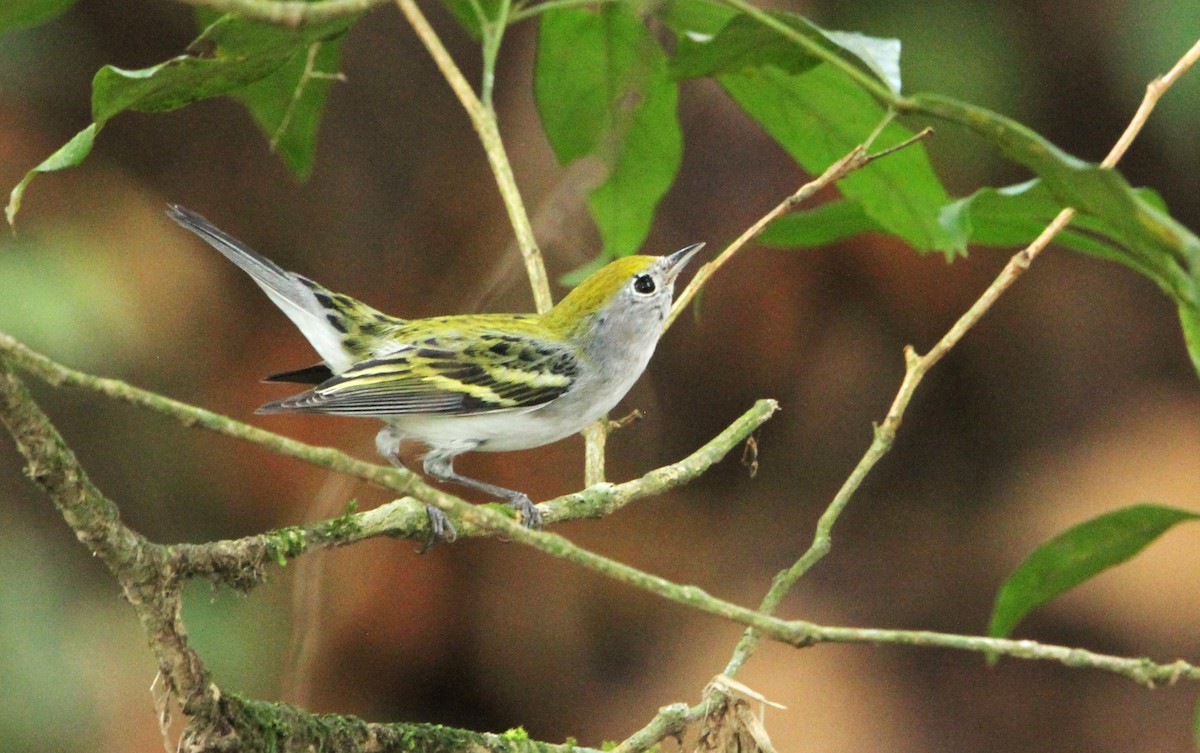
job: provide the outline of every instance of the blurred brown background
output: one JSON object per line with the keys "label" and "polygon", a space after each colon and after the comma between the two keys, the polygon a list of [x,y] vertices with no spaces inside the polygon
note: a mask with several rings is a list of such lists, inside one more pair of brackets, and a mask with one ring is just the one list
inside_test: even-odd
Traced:
{"label": "blurred brown background", "polygon": [[[243,275],[163,216],[166,201],[192,207],[284,265],[403,316],[531,307],[500,201],[468,122],[395,10],[382,8],[353,31],[327,112],[312,182],[297,186],[236,103],[212,100],[163,117],[123,115],[108,125],[84,168],[39,178],[28,192],[16,237],[0,237],[0,327],[68,365],[121,379],[300,438],[372,457],[373,422],[315,417],[251,417],[256,406],[283,393],[259,377],[313,360],[304,340]],[[1144,501],[1200,508],[1200,385],[1187,360],[1172,306],[1150,283],[1123,268],[1052,248],[922,385],[892,454],[878,467],[837,528],[834,551],[787,600],[784,615],[840,624],[982,633],[998,583],[1041,540],[1102,511]],[[534,738],[594,744],[627,736],[667,702],[692,701],[726,661],[740,630],[510,544],[471,540],[418,556],[411,543],[382,541],[303,559],[245,598],[195,585],[185,614],[195,643],[225,688],[382,721],[430,721],[495,731],[522,724]],[[757,604],[771,575],[805,549],[816,517],[866,447],[901,378],[903,344],[929,347],[1002,267],[1008,253],[981,249],[952,264],[873,236],[838,247],[796,253],[751,247],[711,283],[698,318],[682,318],[623,407],[644,409],[648,418],[613,437],[609,476],[625,480],[692,451],[760,397],[779,398],[784,409],[760,434],[760,473],[752,480],[733,456],[688,489],[558,531],[590,548],[747,605]],[[1195,687],[1145,689],[1116,676],[1008,660],[989,670],[979,656],[907,649],[825,646],[803,651],[765,646],[739,678],[789,709],[769,712],[766,723],[781,751],[1189,751]],[[906,88],[952,94],[1019,118],[1078,156],[1098,161],[1123,128],[1150,77],[1167,69],[1200,33],[1196,0],[822,2],[791,6],[822,25],[903,39]],[[155,668],[133,618],[104,569],[83,552],[48,503],[23,477],[10,438],[0,440],[0,733],[6,751],[161,751],[149,689]],[[32,385],[94,478],[135,528],[162,542],[234,537],[386,501],[377,490],[99,398]],[[168,2],[88,0],[51,25],[0,37],[0,184],[6,188],[88,122],[89,80],[101,64],[140,68],[176,55],[194,35],[189,10]],[[688,83],[682,100],[686,161],[646,249],[659,254],[700,239],[720,247],[805,178],[711,83]],[[1127,565],[1035,613],[1018,634],[1112,653],[1198,660],[1200,532],[1184,525]],[[498,94],[503,130],[553,273],[574,269],[598,249],[570,174],[555,166],[531,107],[532,25],[524,24],[505,43]],[[1199,71],[1165,99],[1122,167],[1134,183],[1156,186],[1181,221],[1200,229]],[[546,449],[463,458],[462,470],[546,498],[580,486],[581,441],[574,439]],[[944,127],[930,149],[955,194],[1027,177],[970,138]],[[477,73],[476,51],[432,2],[426,9],[468,71]]]}

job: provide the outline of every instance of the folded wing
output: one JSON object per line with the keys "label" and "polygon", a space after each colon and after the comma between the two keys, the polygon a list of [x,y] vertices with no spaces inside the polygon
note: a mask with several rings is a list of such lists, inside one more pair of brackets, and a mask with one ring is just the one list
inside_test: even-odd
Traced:
{"label": "folded wing", "polygon": [[527,409],[547,403],[571,390],[579,370],[577,358],[567,345],[552,340],[498,331],[463,331],[443,334],[410,344],[387,355],[360,362],[306,392],[262,406],[260,414],[294,411],[381,417],[417,413],[427,414],[466,415]]}

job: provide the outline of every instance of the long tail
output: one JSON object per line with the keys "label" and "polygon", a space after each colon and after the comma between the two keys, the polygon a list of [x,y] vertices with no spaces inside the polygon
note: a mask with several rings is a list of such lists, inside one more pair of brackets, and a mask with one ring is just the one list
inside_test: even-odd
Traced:
{"label": "long tail", "polygon": [[318,284],[296,274],[288,272],[213,225],[199,214],[178,205],[169,205],[167,215],[181,225],[199,236],[249,275],[298,328],[334,373],[341,373],[356,360],[343,344],[343,335],[348,328],[340,321],[341,311],[330,302],[337,296]]}

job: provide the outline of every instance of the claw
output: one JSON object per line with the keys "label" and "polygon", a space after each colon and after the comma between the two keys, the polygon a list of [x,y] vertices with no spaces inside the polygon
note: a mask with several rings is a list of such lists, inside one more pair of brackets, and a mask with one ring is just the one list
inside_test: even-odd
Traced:
{"label": "claw", "polygon": [[516,493],[507,499],[507,504],[515,510],[521,518],[526,528],[534,530],[541,530],[543,526],[543,517],[540,511],[527,495],[520,493]]}
{"label": "claw", "polygon": [[457,539],[457,532],[447,514],[440,509],[426,504],[426,509],[429,521],[430,531],[429,537],[418,551],[423,554],[441,542],[452,543]]}

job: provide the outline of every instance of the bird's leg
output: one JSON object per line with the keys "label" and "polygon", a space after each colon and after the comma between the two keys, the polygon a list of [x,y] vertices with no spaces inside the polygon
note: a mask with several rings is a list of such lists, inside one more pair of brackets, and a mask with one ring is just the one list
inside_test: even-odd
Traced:
{"label": "bird's leg", "polygon": [[[425,505],[430,527],[430,536],[420,551],[423,553],[438,543],[443,541],[449,543],[455,541],[457,537],[457,532],[447,514],[439,508],[427,504]],[[400,437],[393,431],[392,427],[387,426],[376,435],[376,450],[393,465],[398,468],[408,470],[399,460],[399,454]]]}
{"label": "bird's leg", "polygon": [[446,455],[432,451],[423,457],[423,468],[427,474],[440,481],[452,482],[504,500],[506,504],[516,510],[527,528],[538,530],[542,528],[543,522],[541,513],[528,496],[524,493],[487,483],[458,474],[452,467],[453,455]]}

